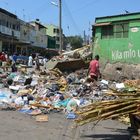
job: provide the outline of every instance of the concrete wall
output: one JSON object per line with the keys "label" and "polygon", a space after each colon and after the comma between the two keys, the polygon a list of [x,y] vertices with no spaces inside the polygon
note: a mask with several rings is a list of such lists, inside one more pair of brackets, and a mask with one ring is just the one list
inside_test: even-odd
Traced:
{"label": "concrete wall", "polygon": [[121,82],[125,79],[140,79],[140,64],[135,65],[133,64],[123,64],[119,62],[114,64],[108,63],[106,64],[104,68],[102,65],[102,70],[101,70],[103,74],[105,79],[119,81],[117,82]]}

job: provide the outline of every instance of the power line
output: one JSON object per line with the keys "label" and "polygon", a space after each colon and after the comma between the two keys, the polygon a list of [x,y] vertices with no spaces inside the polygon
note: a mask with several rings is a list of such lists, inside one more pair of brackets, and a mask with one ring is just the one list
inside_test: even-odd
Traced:
{"label": "power line", "polygon": [[80,33],[81,32],[73,17],[69,8],[65,0],[63,2],[65,10],[64,14],[66,11],[68,15],[68,17],[69,17],[71,22],[73,25],[73,26],[78,33]]}
{"label": "power line", "polygon": [[91,1],[86,4],[83,4],[85,5],[71,12],[77,13],[75,12],[81,12],[79,11],[86,9],[84,8],[88,8],[88,7],[93,5],[94,2],[94,4],[99,2],[99,0],[93,0]]}
{"label": "power line", "polygon": [[[46,12],[46,9],[48,10],[49,6],[46,6],[48,4],[49,5],[49,2],[45,1],[41,5],[38,5],[38,7],[34,9],[32,9],[32,13],[34,13],[35,11],[40,11],[38,13],[36,13],[36,16],[39,16],[43,14]],[[46,8],[47,7],[47,8]]]}

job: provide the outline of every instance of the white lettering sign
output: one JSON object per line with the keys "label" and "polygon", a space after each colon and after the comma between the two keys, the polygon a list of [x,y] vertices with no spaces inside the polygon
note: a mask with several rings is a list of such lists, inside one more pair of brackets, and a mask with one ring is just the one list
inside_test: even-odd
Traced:
{"label": "white lettering sign", "polygon": [[112,60],[116,60],[129,59],[139,57],[140,59],[140,50],[134,50],[130,49],[126,51],[117,51],[119,50],[112,51]]}
{"label": "white lettering sign", "polygon": [[135,27],[136,28],[131,28],[131,32],[138,32],[139,30],[139,28]]}

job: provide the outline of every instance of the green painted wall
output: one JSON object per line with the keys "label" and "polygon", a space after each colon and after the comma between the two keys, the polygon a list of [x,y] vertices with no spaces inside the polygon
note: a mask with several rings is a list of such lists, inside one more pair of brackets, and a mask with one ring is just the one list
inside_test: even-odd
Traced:
{"label": "green painted wall", "polygon": [[[93,55],[98,54],[100,55],[101,61],[102,62],[106,63],[107,62],[113,63],[116,62],[122,62],[135,64],[140,63],[140,20],[132,20],[135,19],[131,17],[133,19],[129,21],[129,29],[128,38],[118,38],[102,39],[101,36],[101,27],[95,27],[95,32],[93,48]],[[106,22],[111,21],[110,17],[107,21],[107,19],[104,19]],[[113,21],[115,21],[118,20],[119,17],[115,18],[117,19],[115,20],[113,16]],[[124,18],[126,21],[127,17]],[[128,17],[129,20],[131,18],[129,17]],[[139,18],[140,16],[139,14],[139,16],[137,15]],[[122,20],[121,23],[123,22]],[[101,19],[100,21],[102,21]]]}
{"label": "green painted wall", "polygon": [[47,48],[50,49],[56,49],[56,42],[54,38],[49,36],[48,37],[48,43]]}
{"label": "green painted wall", "polygon": [[47,27],[47,35],[52,36],[53,38],[54,34],[53,32],[54,26],[50,25],[49,25],[45,26]]}
{"label": "green painted wall", "polygon": [[58,34],[54,33],[54,29],[57,29],[58,27],[54,25],[50,24],[51,25],[46,25],[47,29],[46,31],[47,35],[51,36],[52,37],[53,37],[57,35]]}

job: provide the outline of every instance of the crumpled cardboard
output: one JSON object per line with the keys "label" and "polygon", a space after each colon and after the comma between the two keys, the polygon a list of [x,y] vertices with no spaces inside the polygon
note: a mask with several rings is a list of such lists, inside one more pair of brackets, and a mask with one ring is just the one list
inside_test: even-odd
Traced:
{"label": "crumpled cardboard", "polygon": [[48,122],[48,116],[46,115],[39,115],[37,116],[36,117],[36,121],[39,122]]}

